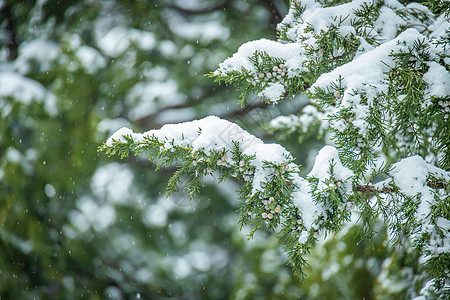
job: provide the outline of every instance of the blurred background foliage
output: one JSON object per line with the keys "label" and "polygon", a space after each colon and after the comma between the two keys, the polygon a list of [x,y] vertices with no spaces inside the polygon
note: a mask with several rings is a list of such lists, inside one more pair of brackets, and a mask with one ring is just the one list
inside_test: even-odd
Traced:
{"label": "blurred background foliage", "polygon": [[[414,267],[399,250],[387,249],[384,231],[369,245],[356,243],[354,226],[338,237],[330,238],[312,254],[307,277],[303,283],[293,275],[273,236],[261,234],[247,242],[248,227],[240,231],[237,225],[236,191],[239,183],[230,181],[217,185],[214,180],[206,182],[200,198],[190,203],[182,192],[165,198],[165,185],[173,170],[165,169],[155,173],[144,158],[119,161],[97,154],[97,147],[113,132],[124,125],[140,132],[159,127],[166,123],[187,121],[213,114],[234,121],[266,141],[278,141],[277,136],[260,131],[264,124],[283,112],[298,113],[309,100],[301,97],[275,108],[252,100],[242,111],[237,104],[238,95],[232,87],[220,85],[204,77],[246,41],[262,38],[275,39],[275,26],[287,11],[288,1],[274,0],[104,1],[94,0],[72,1],[26,1],[0,0],[0,298],[5,299],[228,299],[362,299],[372,299],[379,295],[401,295],[406,287],[404,279],[414,272]],[[312,159],[323,142],[313,134],[299,146],[295,135],[283,138],[283,143],[305,167],[306,174]],[[398,279],[397,289],[386,287],[380,276]]]}

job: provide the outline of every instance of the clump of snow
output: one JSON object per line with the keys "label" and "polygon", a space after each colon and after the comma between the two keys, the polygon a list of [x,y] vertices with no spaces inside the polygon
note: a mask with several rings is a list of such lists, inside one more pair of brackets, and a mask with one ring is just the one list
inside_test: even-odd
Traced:
{"label": "clump of snow", "polygon": [[300,117],[299,117],[295,115],[290,115],[286,116],[282,115],[273,119],[269,122],[270,127],[277,129],[284,128],[290,128],[298,126],[300,123]]}
{"label": "clump of snow", "polygon": [[330,165],[334,164],[334,173],[333,175],[336,180],[341,182],[346,192],[351,193],[352,189],[351,180],[348,180],[354,175],[352,171],[346,167],[341,163],[337,149],[335,147],[327,145],[321,149],[316,157],[314,165],[311,171],[307,176],[310,177],[314,177],[320,179],[317,187],[319,191],[327,188],[325,181],[331,178],[330,169]]}
{"label": "clump of snow", "polygon": [[103,52],[107,55],[114,57],[116,57],[123,53],[127,49],[130,44],[130,40],[128,34],[128,30],[122,27],[115,27],[98,40],[98,45]]}
{"label": "clump of snow", "polygon": [[[215,116],[210,116],[203,119],[177,124],[169,124],[164,126],[159,130],[150,130],[143,135],[155,135],[160,141],[174,141],[174,144],[185,147],[191,145],[194,151],[203,149],[207,152],[214,150],[221,150],[223,147],[231,149],[232,141],[239,142],[244,153],[247,147],[251,147],[257,145],[265,144],[259,139],[250,134],[235,124],[226,120],[221,119]],[[262,152],[261,155],[266,156]],[[199,128],[202,131],[199,133]],[[274,156],[279,158],[279,155]]]}
{"label": "clump of snow", "polygon": [[[294,176],[294,183],[297,188],[294,191],[292,195],[293,196],[292,200],[294,204],[299,210],[302,217],[303,223],[308,230],[312,228],[316,229],[314,223],[319,217],[325,213],[324,207],[320,204],[315,202],[312,197],[312,193],[311,188],[307,180],[299,176]],[[304,235],[299,237],[302,239],[298,242],[304,243],[308,237]]]}
{"label": "clump of snow", "polygon": [[[164,125],[161,129],[148,131],[142,134],[135,133],[130,129],[126,128],[122,128],[116,132],[107,140],[106,144],[110,146],[114,140],[124,142],[123,135],[129,135],[137,142],[141,141],[145,136],[149,137],[154,136],[168,148],[171,148],[171,144],[183,147],[192,147],[193,151],[203,150],[207,153],[213,150],[220,151],[224,148],[231,149],[233,142],[239,142],[243,152],[256,145],[264,145],[262,141],[244,130],[234,123],[221,119],[215,116],[210,116],[203,119],[175,124],[170,124]],[[270,157],[270,154],[260,152],[261,157]],[[273,157],[279,157],[278,153]]]}
{"label": "clump of snow", "polygon": [[305,58],[303,49],[300,44],[295,43],[283,44],[273,41],[265,39],[248,42],[240,46],[237,52],[232,57],[227,59],[219,65],[219,71],[224,73],[232,71],[242,71],[245,67],[246,71],[250,71],[256,74],[257,70],[256,67],[249,59],[256,51],[261,52],[266,52],[269,56],[283,59],[289,75],[292,70],[297,70],[301,68],[301,63]]}
{"label": "clump of snow", "polygon": [[177,256],[168,256],[164,258],[163,263],[167,269],[168,272],[171,272],[172,276],[177,279],[183,279],[189,276],[193,273],[192,267],[187,259]]}
{"label": "clump of snow", "polygon": [[101,50],[107,55],[111,57],[118,57],[129,47],[131,43],[135,43],[137,46],[143,50],[149,50],[153,49],[156,45],[156,40],[153,34],[149,32],[132,29],[128,29],[118,26],[120,27],[115,27],[102,36],[98,36],[98,45]]}
{"label": "clump of snow", "polygon": [[302,232],[299,237],[298,240],[299,243],[301,244],[305,244],[307,242],[309,235],[310,234],[306,231],[302,231]]}
{"label": "clump of snow", "polygon": [[[449,22],[447,17],[443,14],[437,18],[428,28],[431,31],[430,38],[438,39],[442,37],[447,37],[446,33],[447,31],[450,27],[450,22]],[[434,48],[435,46],[430,48],[430,50]]]}
{"label": "clump of snow", "polygon": [[424,254],[421,261],[425,262],[431,258],[436,257],[444,253],[450,252],[450,220],[442,217],[439,217],[435,219],[436,226],[429,224],[422,227],[422,231],[427,233],[425,234],[429,236],[429,242],[425,245],[424,250]]}
{"label": "clump of snow", "polygon": [[380,8],[380,13],[376,23],[375,30],[380,33],[383,38],[388,41],[393,39],[397,36],[397,32],[399,31],[401,26],[406,26],[406,21],[401,18],[396,12],[389,7],[384,6]]}
{"label": "clump of snow", "polygon": [[14,163],[20,163],[20,162],[22,159],[22,155],[20,152],[20,151],[13,147],[8,147],[4,154],[4,156],[5,160]]}
{"label": "clump of snow", "polygon": [[330,26],[336,18],[350,16],[347,20],[342,23],[341,27],[348,27],[350,24],[350,19],[354,17],[353,12],[361,6],[365,1],[363,0],[358,0],[347,3],[338,6],[328,7],[319,7],[315,5],[310,5],[304,12],[302,16],[303,22],[298,25],[295,29],[297,31],[303,33],[307,26],[311,26],[314,30],[314,31],[318,33],[323,30],[326,31],[328,26]]}
{"label": "clump of snow", "polygon": [[157,42],[155,36],[150,32],[145,31],[141,31],[133,29],[130,34],[131,36],[131,40],[138,45],[139,48],[146,51],[151,50],[156,46]]}
{"label": "clump of snow", "polygon": [[111,146],[112,146],[114,141],[122,142],[126,142],[125,136],[136,136],[136,134],[130,129],[126,127],[122,127],[114,133],[114,134],[110,136],[106,142],[106,145]]}
{"label": "clump of snow", "polygon": [[109,226],[115,221],[116,217],[115,209],[112,205],[108,204],[104,204],[100,205],[91,198],[86,196],[77,201],[77,206],[78,210],[74,210],[69,214],[69,218],[74,226],[81,232],[85,232],[87,230],[91,227],[97,231],[101,231],[105,229]]}
{"label": "clump of snow", "polygon": [[[431,45],[428,50],[430,55],[430,60],[438,61],[442,59],[441,54],[443,53],[447,53],[448,51],[447,43],[445,41],[449,38],[447,33],[450,29],[450,23],[447,17],[443,14],[437,18],[428,28],[429,31],[431,31],[429,37]],[[446,64],[450,64],[450,60],[448,56],[444,56],[443,59]]]}
{"label": "clump of snow", "polygon": [[154,205],[150,205],[146,210],[143,217],[143,221],[147,224],[153,227],[163,227],[167,225],[168,214],[166,210],[160,205],[156,204]]}
{"label": "clump of snow", "polygon": [[130,189],[134,178],[133,174],[127,166],[119,163],[111,163],[97,169],[92,178],[91,187],[94,195],[100,199],[106,199],[114,203],[123,203],[130,199]]}
{"label": "clump of snow", "polygon": [[39,72],[44,72],[51,69],[55,60],[57,59],[60,54],[60,49],[58,45],[54,43],[40,39],[29,41],[20,45],[19,50],[19,54],[17,58],[14,63],[15,68],[19,73],[23,74],[27,74],[30,70],[30,63],[36,63],[39,68]]}
{"label": "clump of snow", "polygon": [[106,61],[104,57],[95,49],[84,45],[77,48],[76,53],[77,58],[80,60],[82,66],[86,71],[87,73],[92,74],[96,73],[99,70],[106,66]]}
{"label": "clump of snow", "polygon": [[167,58],[172,56],[176,54],[178,49],[174,42],[169,40],[163,40],[158,43],[158,48],[161,53]]}
{"label": "clump of snow", "polygon": [[435,201],[433,191],[427,184],[427,180],[430,173],[435,176],[446,180],[450,180],[450,172],[445,171],[428,163],[420,156],[417,155],[403,159],[393,165],[393,169],[390,173],[393,177],[395,183],[403,194],[410,197],[413,197],[420,193],[421,202],[419,205],[416,216],[416,220],[426,220],[429,215],[431,206]]}
{"label": "clump of snow", "polygon": [[13,100],[26,105],[30,105],[34,101],[45,104],[43,105],[48,114],[53,116],[57,114],[56,98],[53,94],[46,90],[46,88],[38,82],[11,71],[0,72],[0,108],[4,101],[7,103],[9,98],[13,98]]}
{"label": "clump of snow", "polygon": [[67,45],[71,50],[75,50],[81,46],[83,41],[82,40],[81,36],[79,34],[66,32],[62,35],[61,41],[62,39],[62,43]]}
{"label": "clump of snow", "polygon": [[190,263],[194,268],[195,269],[201,272],[206,272],[212,267],[214,260],[213,262],[212,258],[208,252],[204,251],[192,251],[186,255],[186,257]]}
{"label": "clump of snow", "polygon": [[274,104],[278,102],[279,100],[283,95],[285,91],[285,87],[282,84],[278,83],[269,83],[267,87],[259,93],[258,94],[259,97],[263,97],[267,99]]}
{"label": "clump of snow", "polygon": [[445,67],[435,62],[428,62],[429,70],[423,75],[423,80],[428,83],[428,92],[432,95],[438,97],[448,97],[450,94],[450,74]]}
{"label": "clump of snow", "polygon": [[108,55],[112,57],[116,57],[123,53],[129,46],[130,42],[127,29],[120,27],[115,27],[105,34],[102,38],[98,40],[98,45],[103,52]]}
{"label": "clump of snow", "polygon": [[230,29],[227,27],[225,27],[216,21],[201,22],[183,22],[172,22],[170,25],[171,30],[180,37],[199,41],[202,43],[209,43],[215,40],[228,40],[230,33]]}

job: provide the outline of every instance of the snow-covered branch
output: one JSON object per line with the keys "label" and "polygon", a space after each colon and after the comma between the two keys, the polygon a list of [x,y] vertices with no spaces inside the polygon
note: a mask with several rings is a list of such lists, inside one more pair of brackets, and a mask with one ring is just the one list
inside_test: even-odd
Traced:
{"label": "snow-covered branch", "polygon": [[450,252],[448,238],[450,229],[449,194],[450,172],[450,105],[449,44],[450,21],[439,5],[429,4],[432,11],[425,6],[412,3],[406,6],[394,0],[368,2],[360,0],[334,5],[311,0],[291,2],[289,13],[278,26],[278,41],[260,40],[246,43],[232,56],[220,64],[217,70],[209,75],[219,81],[236,85],[241,91],[241,106],[245,105],[245,98],[252,93],[274,104],[306,92],[311,100],[300,115],[281,116],[271,122],[270,130],[283,130],[289,134],[297,134],[299,140],[314,128],[322,134],[328,131],[329,144],[319,151],[312,169],[304,179],[299,174],[299,167],[288,151],[278,144],[267,144],[229,121],[213,117],[185,123],[166,125],[160,129],[140,134],[125,128],[115,132],[99,150],[126,158],[131,152],[146,156],[160,165],[180,165],[169,183],[169,192],[174,191],[183,174],[191,178],[186,188],[192,197],[200,190],[202,178],[216,170],[220,171],[222,180],[230,177],[242,180],[243,184],[238,194],[242,201],[240,225],[251,224],[255,230],[265,227],[276,232],[298,274],[306,262],[304,254],[311,250],[320,234],[339,231],[344,223],[359,220],[363,228],[363,239],[372,237],[380,220],[388,228],[392,245],[398,246],[408,239],[422,258],[421,262],[428,273],[428,280],[439,294],[448,287]]}

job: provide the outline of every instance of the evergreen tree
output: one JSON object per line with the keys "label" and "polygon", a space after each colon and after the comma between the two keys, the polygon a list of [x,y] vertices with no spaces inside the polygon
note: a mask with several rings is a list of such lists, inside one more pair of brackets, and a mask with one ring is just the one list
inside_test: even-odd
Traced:
{"label": "evergreen tree", "polygon": [[[307,137],[315,134],[323,135],[327,143],[318,153],[313,166],[307,174],[290,153],[280,145],[266,143],[233,123],[214,116],[186,123],[168,125],[141,134],[124,127],[114,133],[100,149],[109,155],[128,156],[132,153],[150,158],[157,166],[180,166],[168,182],[168,194],[174,192],[182,181],[188,181],[185,190],[193,200],[200,190],[204,178],[220,172],[219,182],[229,177],[241,180],[242,185],[238,194],[241,201],[239,226],[252,225],[251,237],[259,229],[274,230],[296,273],[303,277],[308,256],[322,236],[344,232],[349,224],[357,223],[359,242],[369,243],[387,231],[388,245],[384,255],[391,258],[382,262],[372,261],[380,267],[374,288],[381,295],[401,292],[404,298],[432,299],[438,297],[443,299],[449,296],[450,244],[450,175],[449,46],[450,28],[448,2],[436,1],[403,4],[394,0],[384,1],[291,1],[289,11],[277,28],[277,41],[263,39],[243,44],[235,54],[220,64],[217,70],[208,75],[220,82],[235,85],[241,93],[240,104],[244,108],[250,95],[256,95],[267,104],[281,105],[289,98],[307,103],[299,114],[278,117],[270,122],[268,131],[297,136],[297,147],[303,147]],[[398,266],[388,262],[399,261],[410,267],[406,273],[397,274]],[[402,280],[410,283],[396,290],[395,283]],[[412,261],[401,260],[407,256],[413,257]],[[320,295],[314,290],[310,295]]]}
{"label": "evergreen tree", "polygon": [[[122,126],[133,126],[137,129],[157,127],[168,121],[183,121],[213,113],[232,114],[238,109],[235,92],[226,86],[219,86],[201,75],[212,70],[240,44],[257,36],[274,36],[270,23],[278,14],[260,1],[197,1],[195,5],[182,1],[32,1],[0,0],[0,299],[35,299],[132,298],[151,299],[169,297],[219,299],[231,294],[248,295],[282,295],[289,285],[298,291],[299,285],[277,253],[278,249],[273,239],[257,239],[251,248],[244,243],[246,236],[234,227],[236,203],[226,192],[237,188],[232,181],[219,187],[207,182],[200,202],[190,203],[180,194],[166,200],[164,193],[167,174],[147,172],[145,160],[131,159],[120,163],[98,154],[97,147],[113,132]],[[272,257],[272,269],[262,269],[261,256]],[[252,278],[257,289],[242,286]],[[272,288],[276,285],[280,287],[275,293]],[[281,9],[283,2],[275,2]]]}

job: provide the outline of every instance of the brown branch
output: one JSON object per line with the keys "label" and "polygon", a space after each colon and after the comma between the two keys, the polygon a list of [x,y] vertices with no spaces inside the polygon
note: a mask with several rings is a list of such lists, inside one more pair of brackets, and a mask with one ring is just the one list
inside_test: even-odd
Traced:
{"label": "brown branch", "polygon": [[434,189],[443,189],[447,190],[449,187],[444,181],[436,180],[437,181],[429,180],[427,183],[428,186]]}
{"label": "brown branch", "polygon": [[359,185],[359,184],[355,186],[355,190],[364,193],[370,193],[374,194],[379,193],[393,193],[397,191],[396,189],[392,188],[384,187],[380,190],[376,189],[375,186],[369,185],[370,184],[364,185]]}
{"label": "brown branch", "polygon": [[15,22],[11,6],[6,3],[3,6],[0,11],[0,16],[2,16],[6,21],[6,30],[8,31],[9,35],[9,39],[7,43],[7,45],[9,52],[9,60],[11,61],[16,59],[18,55],[18,42],[16,33]]}
{"label": "brown branch", "polygon": [[245,116],[247,114],[255,109],[261,108],[265,108],[270,104],[268,103],[260,101],[259,101],[255,103],[248,105],[241,109],[240,108],[229,113],[223,115],[221,116],[227,119],[233,119]]}
{"label": "brown branch", "polygon": [[188,108],[193,107],[198,104],[203,102],[206,99],[212,96],[213,92],[208,92],[198,97],[190,98],[183,102],[179,104],[168,105],[163,107],[152,113],[144,116],[134,121],[142,128],[157,128],[163,125],[155,122],[156,115],[157,116],[165,111],[170,110]]}
{"label": "brown branch", "polygon": [[[394,188],[384,187],[380,190],[376,189],[376,187],[368,184],[364,185],[360,185],[358,184],[353,188],[357,191],[364,193],[369,193],[373,194],[382,193],[393,193],[398,191],[398,189]],[[433,181],[431,180],[427,182],[427,186],[433,189],[443,189],[447,190],[449,186],[444,182],[440,181]]]}
{"label": "brown branch", "polygon": [[281,22],[283,18],[283,16],[280,12],[276,6],[273,1],[269,0],[259,0],[267,9],[270,13],[271,14],[270,23],[271,25],[274,29],[276,35],[276,30],[277,24]]}

